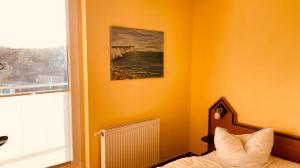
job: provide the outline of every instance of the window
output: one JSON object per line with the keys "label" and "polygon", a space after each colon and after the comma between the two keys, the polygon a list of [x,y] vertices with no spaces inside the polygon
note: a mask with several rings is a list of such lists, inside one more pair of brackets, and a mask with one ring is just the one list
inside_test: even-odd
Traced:
{"label": "window", "polygon": [[11,168],[24,168],[30,167],[35,168],[47,167],[67,162],[72,160],[71,105],[69,86],[67,37],[66,6],[65,0],[0,0],[0,19],[1,23],[0,30],[0,114],[0,136],[8,136],[8,142],[0,147],[0,167]]}

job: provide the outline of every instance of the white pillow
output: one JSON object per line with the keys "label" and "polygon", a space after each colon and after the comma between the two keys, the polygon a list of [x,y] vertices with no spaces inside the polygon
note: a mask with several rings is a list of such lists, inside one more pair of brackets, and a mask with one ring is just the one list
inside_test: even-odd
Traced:
{"label": "white pillow", "polygon": [[233,167],[240,168],[260,168],[264,166],[268,161],[273,146],[274,136],[274,131],[270,128],[263,129],[251,134],[236,135],[230,134],[227,130],[223,128],[218,127],[215,129],[214,142],[215,144],[217,157],[226,165]]}

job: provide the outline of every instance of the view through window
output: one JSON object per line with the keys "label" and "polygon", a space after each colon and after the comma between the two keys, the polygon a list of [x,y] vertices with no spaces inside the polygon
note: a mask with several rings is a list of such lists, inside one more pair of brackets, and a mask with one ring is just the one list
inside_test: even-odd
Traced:
{"label": "view through window", "polygon": [[67,13],[65,0],[0,0],[0,106],[0,136],[8,137],[7,141],[4,145],[0,146],[0,168],[37,168],[48,167],[72,161],[72,144],[71,113],[71,105],[68,76],[67,29],[66,13]]}
{"label": "view through window", "polygon": [[18,93],[68,89],[68,65],[66,27],[66,17],[65,0],[0,0],[0,19],[1,23],[0,30],[0,95],[13,94]]}

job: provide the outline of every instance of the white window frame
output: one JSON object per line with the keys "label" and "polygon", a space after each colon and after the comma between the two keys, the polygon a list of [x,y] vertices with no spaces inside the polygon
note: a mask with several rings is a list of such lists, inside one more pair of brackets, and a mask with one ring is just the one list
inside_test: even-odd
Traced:
{"label": "white window frame", "polygon": [[69,90],[71,94],[71,101],[72,133],[73,155],[73,161],[54,166],[51,167],[56,168],[67,168],[65,167],[74,168],[80,168],[85,167],[84,162],[84,153],[85,148],[84,143],[84,133],[83,117],[84,105],[83,107],[84,97],[83,86],[85,85],[84,80],[84,76],[83,72],[85,67],[83,65],[83,61],[81,56],[83,52],[82,34],[82,30],[81,23],[82,25],[81,12],[81,0],[66,0],[67,22],[67,34],[68,62],[69,86]]}

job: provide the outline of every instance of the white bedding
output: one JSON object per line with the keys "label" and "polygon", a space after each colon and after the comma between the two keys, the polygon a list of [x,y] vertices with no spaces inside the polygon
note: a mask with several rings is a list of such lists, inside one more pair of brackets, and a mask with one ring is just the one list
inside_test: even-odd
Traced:
{"label": "white bedding", "polygon": [[[222,163],[217,157],[215,152],[212,152],[204,156],[202,156],[196,157],[196,156],[184,158],[177,160],[166,165],[161,168],[232,168],[229,166],[227,166],[223,164]],[[274,157],[270,157],[269,161],[268,162],[263,168],[300,168],[300,164],[295,163],[293,162],[278,158]]]}

